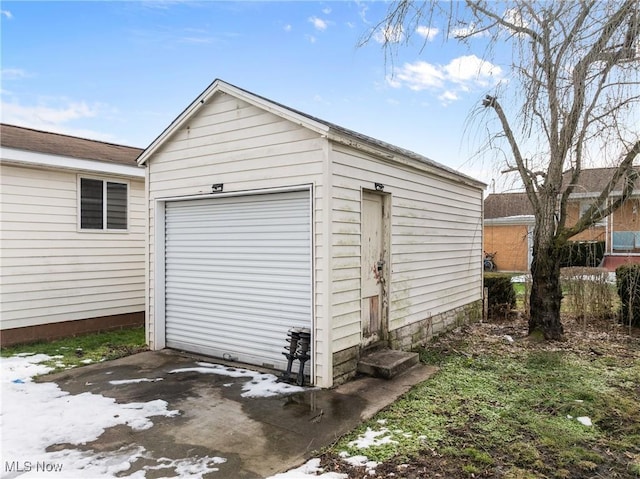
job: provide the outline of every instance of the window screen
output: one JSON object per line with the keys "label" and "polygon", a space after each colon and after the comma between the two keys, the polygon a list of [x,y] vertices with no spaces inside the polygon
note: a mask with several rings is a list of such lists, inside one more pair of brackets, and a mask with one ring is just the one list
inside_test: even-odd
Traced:
{"label": "window screen", "polygon": [[91,179],[81,178],[81,229],[103,229],[103,181]]}
{"label": "window screen", "polygon": [[122,183],[107,182],[107,229],[127,229],[127,185]]}
{"label": "window screen", "polygon": [[127,183],[122,183],[85,178],[80,178],[80,223],[81,229],[114,230],[126,230],[128,214],[127,209],[128,187]]}

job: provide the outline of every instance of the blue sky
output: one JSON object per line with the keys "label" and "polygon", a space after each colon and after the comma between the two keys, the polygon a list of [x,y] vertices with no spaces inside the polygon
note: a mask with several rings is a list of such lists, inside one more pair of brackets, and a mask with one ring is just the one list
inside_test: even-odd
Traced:
{"label": "blue sky", "polygon": [[411,150],[489,183],[498,174],[491,162],[470,159],[482,141],[473,127],[468,127],[469,115],[486,93],[507,76],[506,66],[482,61],[483,45],[472,43],[467,47],[443,40],[444,24],[422,25],[410,38],[409,45],[401,44],[392,63],[375,39],[360,48],[357,42],[384,17],[387,2],[257,2],[171,1],[133,2],[58,2],[2,1],[0,14],[2,47],[1,122],[146,148],[216,77],[257,94],[337,124]]}

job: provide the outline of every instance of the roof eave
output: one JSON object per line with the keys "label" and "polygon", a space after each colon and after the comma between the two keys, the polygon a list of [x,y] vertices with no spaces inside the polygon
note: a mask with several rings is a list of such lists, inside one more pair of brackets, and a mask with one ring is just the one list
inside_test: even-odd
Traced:
{"label": "roof eave", "polygon": [[56,155],[0,146],[0,159],[3,163],[21,166],[38,167],[60,170],[67,170],[91,172],[95,174],[126,176],[134,178],[145,178],[145,170],[134,164],[129,165],[113,162]]}
{"label": "roof eave", "polygon": [[329,127],[325,125],[267,100],[252,94],[235,86],[218,79],[216,79],[213,83],[190,104],[140,155],[137,160],[139,165],[144,165],[148,160],[173,134],[181,129],[197,112],[206,103],[217,93],[225,93],[241,99],[248,103],[314,131],[325,137],[329,131]]}
{"label": "roof eave", "polygon": [[494,218],[484,218],[484,224],[490,226],[497,225],[495,226],[505,225],[535,225],[535,215],[517,215],[515,216],[504,217]]}
{"label": "roof eave", "polygon": [[371,144],[360,138],[332,129],[328,136],[329,140],[354,148],[382,159],[407,166],[410,166],[431,173],[440,177],[445,178],[483,190],[488,186],[485,183],[436,163],[429,160],[425,157],[414,157],[401,154],[376,144]]}

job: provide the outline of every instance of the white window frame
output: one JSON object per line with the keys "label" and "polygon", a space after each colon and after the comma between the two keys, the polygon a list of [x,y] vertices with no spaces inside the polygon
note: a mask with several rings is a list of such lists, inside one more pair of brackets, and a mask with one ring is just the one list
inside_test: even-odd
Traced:
{"label": "white window frame", "polygon": [[[130,226],[130,196],[131,186],[129,180],[120,178],[78,174],[77,177],[77,231],[84,233],[128,233]],[[82,210],[81,181],[82,179],[102,181],[102,193],[103,223],[102,228],[82,228]],[[126,217],[127,227],[123,229],[108,228],[107,207],[106,194],[107,196],[107,183],[125,184],[127,189],[126,198]]]}
{"label": "white window frame", "polygon": [[[583,214],[590,208],[593,203],[593,201],[589,200],[581,200],[579,203],[579,218],[582,218]],[[607,226],[607,217],[606,217],[595,223],[594,222],[594,226],[603,227]]]}

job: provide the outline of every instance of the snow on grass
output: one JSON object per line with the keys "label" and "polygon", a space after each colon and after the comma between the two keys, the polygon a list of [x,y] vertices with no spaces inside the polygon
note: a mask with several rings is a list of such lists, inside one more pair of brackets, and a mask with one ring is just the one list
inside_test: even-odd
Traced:
{"label": "snow on grass", "polygon": [[377,446],[385,444],[392,444],[398,442],[391,438],[391,431],[387,428],[383,428],[377,431],[372,430],[371,428],[368,428],[364,433],[354,440],[349,442],[347,446],[361,449],[365,449],[373,446]]}
{"label": "snow on grass", "polygon": [[372,475],[379,463],[375,461],[370,461],[367,457],[362,455],[350,456],[344,451],[340,453],[340,457],[347,463],[353,466],[358,467],[365,467],[367,474]]}
{"label": "snow on grass", "polygon": [[349,475],[340,473],[332,472],[323,473],[323,469],[319,467],[320,459],[315,458],[310,460],[306,463],[298,468],[289,471],[284,473],[277,474],[266,479],[306,479],[310,478],[325,479],[347,479]]}
{"label": "snow on grass", "polygon": [[582,424],[589,427],[593,425],[591,419],[588,417],[577,417],[576,420]]}
{"label": "snow on grass", "polygon": [[193,367],[174,369],[169,372],[173,374],[188,372],[195,372],[203,374],[215,374],[237,378],[248,378],[249,380],[242,385],[243,392],[240,396],[249,398],[268,397],[291,394],[305,391],[305,388],[284,383],[278,382],[278,378],[272,374],[267,374],[240,368],[231,367],[203,362],[198,362],[198,367]]}
{"label": "snow on grass", "polygon": [[[593,426],[592,420],[588,417],[586,416],[576,417],[575,419],[582,424],[589,427]],[[574,419],[574,417],[570,415],[566,415],[568,419]]]}

